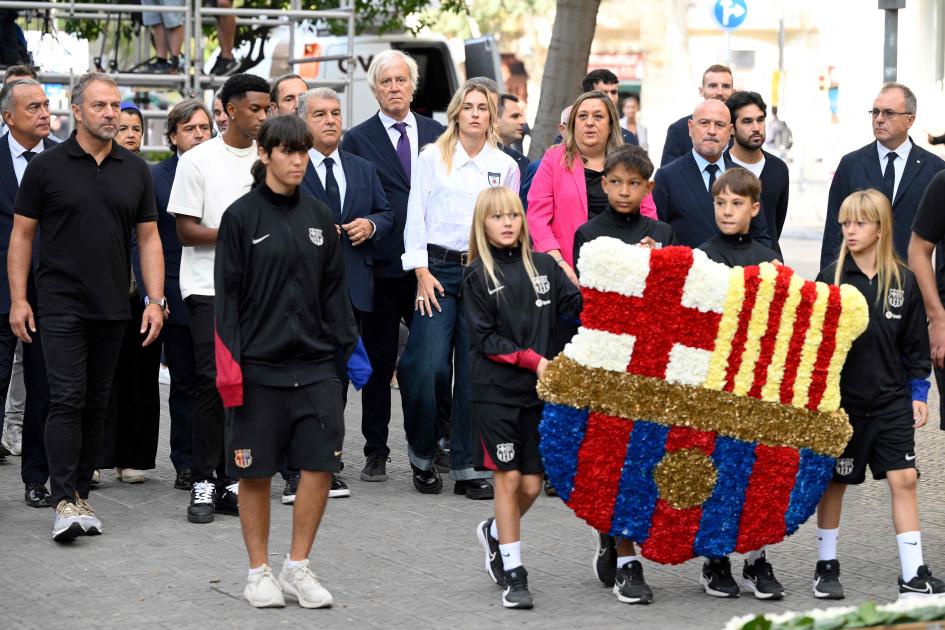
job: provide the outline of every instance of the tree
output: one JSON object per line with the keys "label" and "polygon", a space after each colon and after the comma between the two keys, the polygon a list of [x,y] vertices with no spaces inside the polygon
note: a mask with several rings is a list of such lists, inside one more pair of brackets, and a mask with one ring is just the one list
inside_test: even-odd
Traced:
{"label": "tree", "polygon": [[595,34],[597,16],[601,0],[557,0],[555,18],[546,62],[543,73],[538,111],[535,126],[532,131],[528,158],[532,160],[539,159],[545,149],[552,141],[557,133],[556,128],[562,110],[580,94],[580,82],[586,73],[591,46]]}

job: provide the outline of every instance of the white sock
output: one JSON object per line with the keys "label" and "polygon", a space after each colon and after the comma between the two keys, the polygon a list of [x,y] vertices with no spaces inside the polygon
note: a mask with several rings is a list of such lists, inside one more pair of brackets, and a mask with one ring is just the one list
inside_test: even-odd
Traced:
{"label": "white sock", "polygon": [[288,569],[295,569],[300,568],[305,565],[305,560],[292,560],[287,556],[284,566]]}
{"label": "white sock", "polygon": [[618,556],[617,561],[617,569],[622,568],[627,565],[631,562],[640,560],[639,556],[634,555],[632,556]]}
{"label": "white sock", "polygon": [[906,583],[916,576],[918,567],[924,564],[922,555],[921,536],[921,531],[911,531],[902,533],[897,535],[897,540],[899,552],[902,577]]}
{"label": "white sock", "polygon": [[498,541],[499,540],[499,536],[497,528],[496,522],[497,521],[493,520],[490,527],[490,534],[494,540]]}
{"label": "white sock", "polygon": [[264,564],[258,567],[254,568],[250,568],[248,571],[248,578],[253,576],[262,574],[266,569],[268,565]]}
{"label": "white sock", "polygon": [[836,553],[839,528],[829,529],[825,529],[817,528],[817,542],[819,558],[820,561],[836,560]]}
{"label": "white sock", "polygon": [[752,564],[760,558],[765,555],[766,546],[760,549],[748,552],[747,555],[747,560],[749,564]]}
{"label": "white sock", "polygon": [[521,557],[521,541],[516,541],[516,542],[504,544],[500,544],[499,548],[503,563],[504,570],[507,571],[522,566]]}

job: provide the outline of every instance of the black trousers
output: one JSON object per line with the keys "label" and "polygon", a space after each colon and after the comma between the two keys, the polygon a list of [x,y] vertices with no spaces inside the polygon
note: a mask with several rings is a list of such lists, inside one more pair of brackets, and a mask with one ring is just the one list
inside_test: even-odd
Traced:
{"label": "black trousers", "polygon": [[190,296],[185,301],[188,309],[195,361],[195,394],[192,424],[192,462],[191,471],[193,481],[216,481],[223,484],[227,481],[224,464],[224,414],[222,402],[216,386],[213,302],[213,296]]}
{"label": "black trousers", "polygon": [[49,387],[49,413],[45,429],[45,442],[50,475],[50,488],[53,506],[63,500],[74,501],[76,494],[87,499],[107,413],[111,386],[127,321],[90,320],[74,315],[48,315],[40,317],[39,324],[43,332],[43,347]]}
{"label": "black trousers", "polygon": [[168,402],[171,423],[170,430],[170,457],[177,473],[192,467],[192,443],[193,439],[192,424],[195,401],[195,356],[192,337],[189,325],[173,324],[167,321],[161,333],[163,349],[171,380]]}
{"label": "black trousers", "polygon": [[[26,393],[26,398],[23,422],[21,466],[21,477],[24,484],[37,483],[45,484],[49,476],[44,434],[49,405],[49,397],[43,347],[40,331],[31,334],[32,342],[23,344],[23,375]],[[0,316],[0,415],[3,411],[10,381],[17,340],[9,324],[7,313]]]}
{"label": "black trousers", "polygon": [[373,312],[362,314],[362,339],[372,367],[372,376],[362,391],[362,432],[365,438],[364,456],[376,454],[386,457],[391,452],[387,444],[391,411],[391,399],[390,384],[397,362],[400,323],[402,318],[408,326],[413,316],[416,293],[416,275],[411,272],[399,277],[374,278]]}
{"label": "black trousers", "polygon": [[145,348],[141,345],[147,335],[139,333],[144,306],[141,297],[135,296],[130,299],[132,319],[128,322],[124,332],[114,379],[110,394],[108,412],[96,466],[101,469],[112,468],[128,468],[142,470],[154,469],[160,426],[160,395],[158,377],[162,347],[157,339]]}

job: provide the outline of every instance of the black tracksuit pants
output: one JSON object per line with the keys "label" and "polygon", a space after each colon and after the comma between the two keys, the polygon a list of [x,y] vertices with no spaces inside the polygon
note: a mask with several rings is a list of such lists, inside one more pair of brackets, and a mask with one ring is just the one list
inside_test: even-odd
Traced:
{"label": "black tracksuit pants", "polygon": [[224,464],[224,412],[221,398],[216,387],[216,376],[213,305],[213,296],[192,296],[185,299],[188,311],[195,356],[195,395],[192,428],[193,443],[191,472],[193,481],[216,480],[220,485],[227,482]]}

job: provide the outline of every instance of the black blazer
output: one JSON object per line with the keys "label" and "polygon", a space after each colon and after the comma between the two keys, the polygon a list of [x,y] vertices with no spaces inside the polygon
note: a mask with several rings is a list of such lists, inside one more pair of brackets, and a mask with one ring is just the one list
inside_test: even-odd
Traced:
{"label": "black blazer", "polygon": [[[762,150],[765,160],[765,165],[759,178],[762,184],[761,201],[772,249],[781,254],[778,242],[786,219],[789,196],[789,169],[784,161],[766,151]],[[726,151],[726,156],[730,157],[729,151]]]}
{"label": "black blazer", "polygon": [[527,157],[523,154],[514,149],[508,145],[500,144],[499,147],[502,151],[516,162],[520,171],[520,182],[526,179],[528,167],[530,163]]}
{"label": "black blazer", "polygon": [[[15,202],[19,187],[10,153],[9,131],[0,138],[0,258],[0,304],[0,313],[9,313],[11,302],[6,262],[10,238],[13,226]],[[31,271],[28,283],[28,295],[35,305],[35,295],[33,291],[33,279]],[[38,259],[37,245],[38,237],[34,241],[32,258],[34,267]],[[58,143],[47,137],[44,141],[44,149],[49,149]]]}
{"label": "black blazer", "polygon": [[[390,236],[394,227],[394,216],[374,165],[366,160],[345,151],[340,151],[341,163],[346,182],[346,192],[342,207],[341,225],[359,218],[366,218],[375,224],[375,232],[371,239],[356,248],[344,232],[341,238],[347,287],[352,304],[358,311],[369,312],[373,310],[373,273],[374,257],[377,246]],[[302,192],[328,205],[327,196],[315,170],[313,163],[309,160],[300,188]]]}
{"label": "black blazer", "polygon": [[[364,122],[346,131],[342,143],[343,150],[371,162],[374,166],[392,211],[394,223],[391,235],[374,248],[374,274],[378,277],[398,277],[404,275],[400,256],[404,253],[403,235],[406,221],[410,182],[402,167],[386,130],[377,114]],[[414,112],[417,123],[419,150],[436,140],[445,130],[440,123]]]}
{"label": "black blazer", "polygon": [[[868,188],[883,190],[883,177],[880,167],[878,150],[875,141],[842,157],[830,186],[821,253],[820,268],[825,268],[837,259],[842,236],[838,221],[839,209],[844,199],[853,192]],[[908,157],[893,203],[893,241],[896,252],[903,260],[907,260],[907,253],[912,224],[921,198],[931,179],[939,171],[945,169],[945,161],[912,142],[913,146]]]}
{"label": "black blazer", "polygon": [[[715,219],[713,199],[706,187],[701,173],[693,155],[691,149],[684,155],[656,172],[653,197],[657,210],[659,220],[671,225],[679,244],[695,248],[719,234]],[[766,246],[771,247],[763,207],[761,212],[752,220],[750,232],[752,238]],[[723,157],[727,169],[740,167],[732,162],[726,152]]]}

